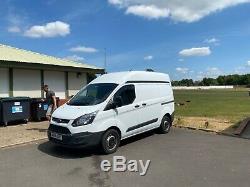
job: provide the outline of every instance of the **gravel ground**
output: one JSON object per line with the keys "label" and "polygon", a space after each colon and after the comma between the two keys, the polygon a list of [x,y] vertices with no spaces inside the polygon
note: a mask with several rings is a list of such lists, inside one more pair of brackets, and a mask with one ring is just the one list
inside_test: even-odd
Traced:
{"label": "gravel ground", "polygon": [[29,142],[46,138],[47,136],[47,131],[49,123],[46,121],[42,122],[34,122],[23,125],[14,125],[0,128],[0,148],[13,145],[26,143]]}
{"label": "gravel ground", "polygon": [[224,132],[228,134],[233,134],[233,133],[235,130],[235,128],[232,128],[236,125],[235,124],[229,121],[224,119],[220,119],[207,117],[176,117],[174,124],[177,127],[189,127],[198,129],[202,129],[209,130],[215,132]]}

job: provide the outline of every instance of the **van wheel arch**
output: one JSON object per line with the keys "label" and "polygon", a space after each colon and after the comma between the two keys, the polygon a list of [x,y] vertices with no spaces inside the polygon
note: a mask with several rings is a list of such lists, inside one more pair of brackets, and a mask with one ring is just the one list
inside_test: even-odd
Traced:
{"label": "van wheel arch", "polygon": [[[167,116],[171,121],[173,121],[172,116],[168,113],[163,116],[163,117]],[[171,125],[172,127],[172,122]]]}
{"label": "van wheel arch", "polygon": [[108,128],[105,132],[111,129],[117,130],[119,132],[120,138],[121,136],[121,132],[119,128],[115,126],[112,126]]}

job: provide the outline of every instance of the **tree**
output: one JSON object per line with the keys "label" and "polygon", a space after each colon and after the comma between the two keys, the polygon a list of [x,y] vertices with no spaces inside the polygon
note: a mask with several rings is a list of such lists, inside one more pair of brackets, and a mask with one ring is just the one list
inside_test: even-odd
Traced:
{"label": "tree", "polygon": [[194,81],[191,79],[183,79],[179,81],[173,81],[173,85],[176,86],[194,86],[192,85],[198,86],[196,85],[203,86],[221,85],[243,85],[247,86],[248,84],[250,87],[250,74],[241,75],[235,74],[231,75],[224,75],[219,76],[216,78],[203,78],[203,80],[201,81]]}

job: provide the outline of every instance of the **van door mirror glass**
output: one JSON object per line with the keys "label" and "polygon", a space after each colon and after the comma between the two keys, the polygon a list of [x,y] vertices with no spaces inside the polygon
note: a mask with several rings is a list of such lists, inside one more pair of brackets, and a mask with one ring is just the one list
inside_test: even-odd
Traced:
{"label": "van door mirror glass", "polygon": [[114,102],[110,102],[105,109],[106,110],[115,109],[116,107],[116,106]]}
{"label": "van door mirror glass", "polygon": [[122,105],[122,97],[120,96],[118,96],[113,99],[113,103],[115,106],[116,107],[121,107]]}
{"label": "van door mirror glass", "polygon": [[118,97],[113,98],[113,100],[109,102],[105,109],[106,112],[106,110],[115,109],[122,106],[122,99],[119,95]]}

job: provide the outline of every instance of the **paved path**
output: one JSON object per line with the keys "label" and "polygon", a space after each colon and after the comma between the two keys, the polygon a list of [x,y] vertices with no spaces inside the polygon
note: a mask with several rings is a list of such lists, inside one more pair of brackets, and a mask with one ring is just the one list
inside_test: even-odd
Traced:
{"label": "paved path", "polygon": [[[55,186],[61,187],[68,186],[107,186],[128,187],[141,186],[145,187],[170,186],[250,186],[250,142],[249,140],[211,134],[175,128],[167,135],[160,135],[152,133],[147,133],[142,136],[138,136],[127,141],[123,142],[123,146],[115,154],[106,156],[99,155],[90,150],[72,150],[55,147],[48,142],[5,149],[0,149],[0,186],[34,187]],[[107,173],[100,171],[100,161],[104,159],[112,160],[113,155],[121,155],[125,156],[129,159],[136,159],[151,160],[149,170],[146,176],[142,177],[137,173],[131,173],[127,172],[121,173],[117,173],[111,172]]]}

